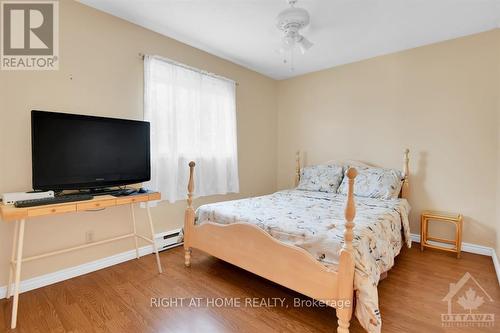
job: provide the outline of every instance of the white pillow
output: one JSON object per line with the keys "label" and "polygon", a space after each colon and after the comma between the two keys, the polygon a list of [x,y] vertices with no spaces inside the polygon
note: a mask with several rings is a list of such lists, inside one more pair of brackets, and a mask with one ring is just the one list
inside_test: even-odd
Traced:
{"label": "white pillow", "polygon": [[[398,198],[402,184],[402,174],[400,171],[393,169],[388,169],[368,167],[356,167],[358,174],[355,179],[354,188],[354,195],[364,197],[387,199]],[[345,176],[340,186],[338,193],[346,195],[348,187],[348,178]]]}
{"label": "white pillow", "polygon": [[303,168],[301,172],[300,182],[297,189],[302,190],[326,192],[337,192],[339,186],[342,180],[343,176],[343,167],[338,165],[317,165],[313,166],[308,166]]}

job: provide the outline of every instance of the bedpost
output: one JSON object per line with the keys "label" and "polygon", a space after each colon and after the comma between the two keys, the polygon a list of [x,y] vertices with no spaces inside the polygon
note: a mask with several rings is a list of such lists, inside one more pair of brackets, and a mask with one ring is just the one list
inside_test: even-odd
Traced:
{"label": "bedpost", "polygon": [[347,200],[345,208],[345,218],[344,243],[340,253],[340,256],[338,272],[339,279],[338,286],[338,301],[343,303],[343,306],[339,305],[336,311],[338,319],[338,324],[337,333],[348,333],[353,311],[354,279],[354,270],[353,247],[352,243],[355,213],[355,204],[353,191],[355,178],[357,175],[357,169],[350,167],[345,175],[348,177],[348,189]]}
{"label": "bedpost", "polygon": [[403,173],[403,182],[401,192],[401,198],[403,198],[408,199],[409,193],[409,150],[408,148],[404,150],[403,160],[404,158]]}
{"label": "bedpost", "polygon": [[353,222],[356,212],[353,188],[354,190],[354,182],[357,175],[357,169],[350,167],[345,175],[348,177],[348,192],[346,205],[345,210],[345,218],[346,222],[345,225],[344,238],[344,242],[343,249],[352,252],[352,247],[353,233],[354,222]]}
{"label": "bedpost", "polygon": [[185,260],[185,266],[188,267],[190,266],[191,255],[190,240],[192,229],[194,227],[195,217],[195,213],[192,204],[193,198],[192,200],[194,189],[194,174],[195,162],[191,161],[189,164],[190,172],[188,186],[188,194],[187,203],[188,205],[185,211],[184,232],[184,238]]}
{"label": "bedpost", "polygon": [[299,149],[296,153],[296,162],[295,179],[295,186],[296,188],[299,184],[300,180],[300,174],[301,170],[300,163],[300,151]]}

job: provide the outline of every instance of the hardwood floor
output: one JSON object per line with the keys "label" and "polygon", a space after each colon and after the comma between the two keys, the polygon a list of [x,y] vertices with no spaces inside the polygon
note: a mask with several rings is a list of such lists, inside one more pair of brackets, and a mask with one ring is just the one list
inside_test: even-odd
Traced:
{"label": "hardwood floor", "polygon": [[[336,327],[335,309],[320,307],[293,307],[295,299],[305,301],[309,299],[247,272],[197,251],[193,251],[192,267],[188,269],[183,266],[184,261],[182,247],[160,253],[165,270],[162,275],[157,274],[154,257],[151,255],[46,287],[22,294],[20,298],[18,326],[16,330],[10,331],[11,301],[0,300],[0,331],[7,332],[175,332],[333,332]],[[474,313],[492,313],[500,321],[500,290],[491,258],[467,253],[463,253],[462,259],[457,259],[451,254],[429,250],[421,253],[415,243],[413,248],[404,250],[397,258],[395,267],[390,271],[388,277],[379,284],[380,307],[383,320],[382,332],[498,332],[499,323],[491,328],[442,328],[441,323],[441,313],[447,313],[447,303],[442,300],[448,292],[450,283],[455,283],[468,271],[492,298],[492,303],[470,279],[463,288],[473,288],[484,302]],[[272,298],[284,298],[285,306],[268,307],[245,303],[253,298],[267,300],[271,306]],[[208,301],[221,302],[224,298],[238,298],[241,302],[240,307],[224,307],[206,306]],[[163,307],[151,306],[151,298],[163,297]],[[365,332],[354,318],[351,327],[351,332]],[[189,303],[191,297],[201,297],[201,308]],[[453,312],[466,312],[454,299]],[[173,298],[184,298],[184,305],[172,303]]]}

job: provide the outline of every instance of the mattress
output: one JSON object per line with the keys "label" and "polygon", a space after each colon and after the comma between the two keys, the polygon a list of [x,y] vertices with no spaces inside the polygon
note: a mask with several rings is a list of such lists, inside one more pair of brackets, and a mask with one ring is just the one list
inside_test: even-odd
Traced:
{"label": "mattress", "polygon": [[[300,247],[307,251],[320,262],[329,267],[335,267],[338,263],[340,250],[343,244],[343,234],[345,227],[344,211],[346,196],[342,194],[296,190],[285,190],[269,195],[238,200],[222,202],[200,206],[196,211],[197,223],[211,222],[223,224],[240,223],[250,223],[260,228],[276,239],[284,243]],[[405,199],[396,199],[384,200],[371,198],[355,197],[356,212],[353,243],[355,267],[355,284],[357,303],[355,314],[362,325],[368,332],[381,332],[381,318],[378,306],[377,286],[382,273],[389,270],[394,264],[394,259],[399,253],[403,245],[411,246],[408,216],[411,207]]]}

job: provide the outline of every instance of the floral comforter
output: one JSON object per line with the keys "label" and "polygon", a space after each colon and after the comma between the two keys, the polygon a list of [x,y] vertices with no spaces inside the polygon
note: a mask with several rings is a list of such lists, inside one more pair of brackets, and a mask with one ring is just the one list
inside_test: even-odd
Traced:
{"label": "floral comforter", "polygon": [[[296,190],[287,190],[264,196],[204,205],[196,211],[198,224],[207,221],[224,224],[239,222],[251,223],[266,231],[277,240],[303,248],[326,266],[334,266],[338,264],[340,250],[343,244],[345,195],[330,193]],[[408,216],[410,207],[406,199],[394,199],[386,200],[356,197],[356,212],[354,233],[355,285],[357,302],[355,314],[362,325],[368,332],[381,332],[381,317],[379,312],[377,287],[381,273],[389,270],[394,265],[394,259],[399,253],[403,244],[401,229],[403,229],[406,246],[411,246]]]}

